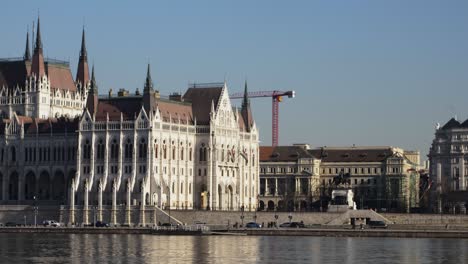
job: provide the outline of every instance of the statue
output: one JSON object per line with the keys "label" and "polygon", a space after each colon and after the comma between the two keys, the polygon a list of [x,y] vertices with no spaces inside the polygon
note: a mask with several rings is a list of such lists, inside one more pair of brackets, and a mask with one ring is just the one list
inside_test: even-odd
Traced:
{"label": "statue", "polygon": [[347,184],[347,185],[351,184],[351,174],[349,173],[344,173],[344,172],[343,168],[338,175],[334,177],[333,178],[333,182],[332,182],[335,186],[339,186],[341,184]]}

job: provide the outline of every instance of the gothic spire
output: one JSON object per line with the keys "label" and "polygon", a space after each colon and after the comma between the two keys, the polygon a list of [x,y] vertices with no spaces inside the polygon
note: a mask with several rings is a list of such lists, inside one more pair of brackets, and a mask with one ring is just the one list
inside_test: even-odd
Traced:
{"label": "gothic spire", "polygon": [[27,33],[26,44],[26,46],[24,56],[24,60],[31,60],[31,57],[29,45],[29,30]]}
{"label": "gothic spire", "polygon": [[36,38],[36,42],[33,55],[31,69],[31,73],[35,75],[39,78],[45,75],[45,69],[43,53],[41,37],[40,31],[40,27],[39,16],[38,18],[37,27]]}
{"label": "gothic spire", "polygon": [[244,95],[242,105],[242,107],[246,107],[250,105],[249,99],[248,98],[248,94],[247,81],[245,81]]}
{"label": "gothic spire", "polygon": [[80,53],[80,57],[83,56],[81,57],[86,57],[87,55],[86,47],[85,42],[85,30],[83,26],[82,35],[82,40]]}
{"label": "gothic spire", "polygon": [[38,17],[37,25],[36,40],[35,50],[38,49],[42,49],[42,45],[40,29],[40,18]]}
{"label": "gothic spire", "polygon": [[89,94],[92,94],[97,96],[98,94],[98,87],[95,79],[94,66],[93,64],[92,68],[92,72],[91,81],[90,90]]}
{"label": "gothic spire", "polygon": [[92,68],[92,73],[91,82],[87,99],[86,103],[86,107],[89,111],[91,114],[95,114],[98,108],[98,87],[95,79],[94,68],[94,64]]}
{"label": "gothic spire", "polygon": [[85,32],[84,27],[82,33],[82,38],[81,47],[78,65],[76,78],[76,82],[81,84],[82,93],[86,89],[85,87],[89,81],[89,69],[87,59],[87,54],[85,40]]}
{"label": "gothic spire", "polygon": [[153,84],[150,72],[150,64],[148,64],[147,69],[147,73],[144,89],[144,93],[146,93],[153,90]]}
{"label": "gothic spire", "polygon": [[253,124],[253,118],[252,113],[250,107],[250,102],[248,98],[248,94],[247,81],[245,81],[244,95],[241,110],[241,115],[242,115],[246,131],[250,132],[251,128]]}

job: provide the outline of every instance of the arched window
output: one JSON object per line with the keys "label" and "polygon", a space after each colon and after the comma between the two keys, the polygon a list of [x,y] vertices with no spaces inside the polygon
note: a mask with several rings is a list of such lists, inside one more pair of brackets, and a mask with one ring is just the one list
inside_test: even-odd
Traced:
{"label": "arched window", "polygon": [[143,137],[140,141],[139,148],[139,158],[142,159],[146,158],[147,156],[147,146],[146,142],[144,138]]}
{"label": "arched window", "polygon": [[183,183],[181,183],[181,186],[180,193],[183,194]]}
{"label": "arched window", "polygon": [[203,151],[203,157],[204,161],[207,161],[207,151],[206,150],[208,149],[204,148]]}
{"label": "arched window", "polygon": [[127,139],[126,143],[125,144],[125,159],[131,159],[133,155],[133,145],[130,139]]}
{"label": "arched window", "polygon": [[172,151],[172,159],[175,160],[176,158],[176,148],[177,147],[173,146]]}
{"label": "arched window", "polygon": [[190,162],[191,160],[192,162],[192,153],[193,151],[191,147],[189,150],[189,158],[188,156]]}
{"label": "arched window", "polygon": [[[84,150],[83,153],[83,157],[84,159],[88,159],[89,161],[91,154],[90,156],[91,152],[91,148],[90,143],[88,139],[86,139],[83,149]],[[58,148],[58,156],[60,160],[60,148]]]}
{"label": "arched window", "polygon": [[166,159],[167,157],[167,146],[165,145],[163,145],[163,158]]}
{"label": "arched window", "polygon": [[181,147],[180,156],[180,160],[184,160],[184,149],[185,148]]}
{"label": "arched window", "polygon": [[203,161],[204,154],[203,153],[203,148],[200,148],[199,151],[200,152],[199,155],[199,161]]}
{"label": "arched window", "polygon": [[118,159],[119,147],[118,143],[117,145],[117,140],[115,139],[113,139],[111,146],[111,159],[116,160]]}
{"label": "arched window", "polygon": [[99,139],[97,149],[97,159],[99,160],[103,160],[104,158],[104,147],[103,140],[101,139]]}
{"label": "arched window", "polygon": [[158,157],[158,150],[159,152],[158,144],[155,144],[154,148],[155,156],[156,160]]}
{"label": "arched window", "polygon": [[224,145],[222,145],[220,152],[221,150],[221,161],[224,162],[225,155],[224,152]]}
{"label": "arched window", "polygon": [[16,161],[16,149],[13,145],[11,148],[11,161],[14,162]]}

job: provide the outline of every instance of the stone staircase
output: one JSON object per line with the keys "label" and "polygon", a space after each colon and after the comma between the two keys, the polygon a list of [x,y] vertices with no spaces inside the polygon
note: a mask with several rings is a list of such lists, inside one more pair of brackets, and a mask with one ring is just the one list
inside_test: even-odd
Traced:
{"label": "stone staircase", "polygon": [[372,210],[349,210],[345,212],[339,215],[334,219],[326,223],[326,225],[343,225],[350,224],[351,222],[351,218],[359,218],[364,219],[369,218],[370,220],[377,221],[383,221],[388,224],[394,223],[383,216]]}

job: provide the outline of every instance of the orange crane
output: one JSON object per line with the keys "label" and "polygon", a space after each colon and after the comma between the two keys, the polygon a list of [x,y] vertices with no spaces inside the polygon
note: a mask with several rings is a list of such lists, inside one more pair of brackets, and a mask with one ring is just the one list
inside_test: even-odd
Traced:
{"label": "orange crane", "polygon": [[[256,91],[254,92],[247,92],[247,97],[249,98],[272,97],[272,146],[277,146],[279,142],[279,102],[282,102],[284,96],[287,96],[289,98],[295,98],[295,91]],[[240,99],[244,97],[244,93],[242,91],[241,93],[237,93],[230,95],[230,99]]]}

